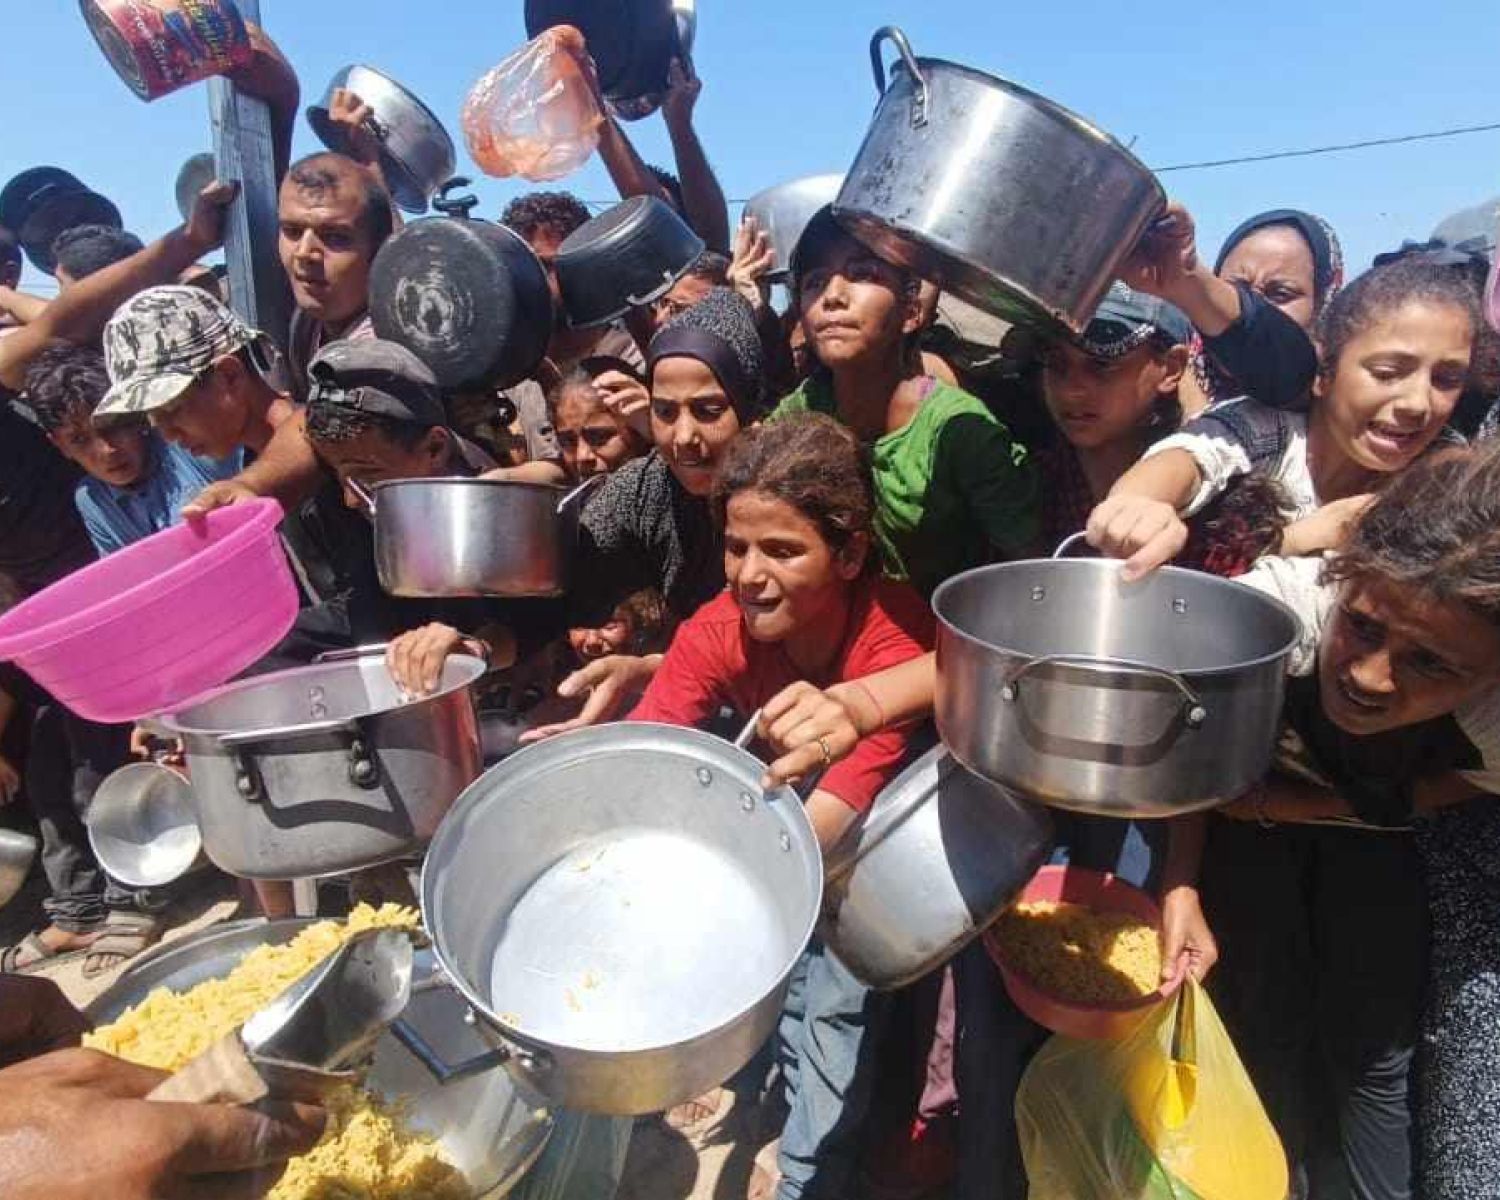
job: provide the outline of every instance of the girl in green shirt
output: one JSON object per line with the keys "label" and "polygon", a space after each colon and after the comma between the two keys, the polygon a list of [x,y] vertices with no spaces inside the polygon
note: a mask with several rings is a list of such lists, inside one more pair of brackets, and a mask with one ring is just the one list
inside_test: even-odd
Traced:
{"label": "girl in green shirt", "polygon": [[917,277],[886,262],[845,232],[825,208],[809,224],[793,254],[794,285],[803,331],[820,367],[802,386],[782,400],[773,416],[811,410],[835,417],[855,431],[870,450],[876,500],[875,528],[887,575],[912,582],[928,596],[944,579],[970,567],[1034,552],[1039,526],[1038,484],[1025,450],[978,398],[924,373],[917,338],[922,321]]}

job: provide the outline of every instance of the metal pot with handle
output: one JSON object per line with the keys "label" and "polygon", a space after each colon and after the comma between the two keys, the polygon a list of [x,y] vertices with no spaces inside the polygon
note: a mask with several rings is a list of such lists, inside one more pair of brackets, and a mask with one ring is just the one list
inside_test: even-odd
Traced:
{"label": "metal pot with handle", "polygon": [[605,479],[597,475],[570,490],[550,485],[492,479],[451,477],[389,481],[366,488],[352,480],[348,486],[364,504],[375,524],[375,556],[381,587],[393,596],[427,598],[492,596],[516,598],[557,596],[567,591],[583,502]]}
{"label": "metal pot with handle", "polygon": [[[582,730],[524,749],[490,770],[463,795],[432,842],[422,874],[422,910],[438,960],[499,1046],[493,1059],[511,1059],[553,1101],[570,1109],[621,1116],[658,1112],[699,1095],[739,1071],[776,1028],[792,968],[807,944],[817,917],[823,878],[818,844],[799,797],[789,789],[761,790],[762,763],[737,746],[693,729],[629,722]],[[433,1062],[436,1070],[450,1076],[471,1068]]]}
{"label": "metal pot with handle", "polygon": [[[1014,323],[1049,324],[1081,333],[1139,236],[1165,205],[1165,193],[1151,171],[1104,131],[1057,104],[1014,83],[952,62],[916,57],[901,30],[885,26],[874,35],[870,53],[881,98],[865,140],[833,206],[836,218],[879,254],[985,310]],[[901,54],[887,86],[882,50],[888,40]]]}
{"label": "metal pot with handle", "polygon": [[948,960],[993,922],[1045,861],[1053,845],[1053,823],[1048,811],[967,770],[940,744],[916,760],[879,794],[865,821],[829,856],[821,935],[851,972],[870,987],[883,990],[906,986]]}
{"label": "metal pot with handle", "polygon": [[938,622],[936,716],[939,732],[955,756],[972,770],[1044,803],[1085,813],[1126,817],[1168,817],[1216,806],[1238,796],[1262,778],[1270,764],[1284,695],[1286,660],[1298,640],[1298,619],[1285,605],[1242,584],[1198,572],[1166,566],[1135,582],[1124,582],[1117,560],[1051,559],[1000,564],[969,571],[940,585],[932,600]]}
{"label": "metal pot with handle", "polygon": [[470,687],[487,668],[479,659],[461,654],[447,658],[437,692],[417,699],[402,694],[385,666],[383,645],[327,654],[318,664],[232,683],[155,723],[184,744],[205,854],[224,871],[244,878],[297,879],[344,873],[395,859],[424,847],[457,797],[481,772],[479,736]]}
{"label": "metal pot with handle", "polygon": [[332,79],[321,101],[307,110],[307,120],[322,143],[339,154],[349,152],[342,129],[331,121],[329,112],[335,91],[343,88],[355,94],[374,111],[369,128],[380,144],[381,171],[397,205],[409,213],[424,213],[435,194],[455,175],[456,152],[453,140],[438,117],[413,93],[382,72],[361,64],[343,67]]}

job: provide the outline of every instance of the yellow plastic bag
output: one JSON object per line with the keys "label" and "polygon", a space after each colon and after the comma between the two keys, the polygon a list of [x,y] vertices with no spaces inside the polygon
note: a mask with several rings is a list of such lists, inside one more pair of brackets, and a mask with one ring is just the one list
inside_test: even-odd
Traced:
{"label": "yellow plastic bag", "polygon": [[1205,993],[1191,979],[1175,997],[1146,1012],[1130,1035],[1118,1041],[1081,1041],[1055,1035],[1028,1067],[1017,1095],[1016,1115],[1032,1200],[1285,1200],[1290,1185],[1284,1151],[1227,1033]]}

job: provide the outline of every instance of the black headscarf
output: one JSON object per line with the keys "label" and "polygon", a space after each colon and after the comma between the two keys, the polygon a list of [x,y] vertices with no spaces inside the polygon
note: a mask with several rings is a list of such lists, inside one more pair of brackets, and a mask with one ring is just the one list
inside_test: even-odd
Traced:
{"label": "black headscarf", "polygon": [[1341,246],[1330,225],[1321,218],[1301,210],[1279,209],[1261,213],[1251,217],[1235,228],[1225,240],[1214,266],[1215,275],[1219,273],[1232,250],[1252,234],[1269,227],[1286,226],[1296,229],[1309,247],[1314,263],[1314,309],[1319,314],[1343,281],[1343,256]]}

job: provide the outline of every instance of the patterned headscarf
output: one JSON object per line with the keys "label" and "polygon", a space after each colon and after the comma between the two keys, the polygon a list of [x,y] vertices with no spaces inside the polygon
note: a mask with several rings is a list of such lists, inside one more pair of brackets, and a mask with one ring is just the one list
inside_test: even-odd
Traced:
{"label": "patterned headscarf", "polygon": [[[1296,230],[1307,244],[1313,260],[1314,318],[1319,317],[1342,285],[1344,278],[1344,262],[1341,244],[1330,224],[1320,217],[1301,210],[1277,209],[1255,215],[1238,225],[1224,241],[1213,268],[1218,273],[1233,250],[1251,235],[1263,229],[1282,226]],[[1195,380],[1212,403],[1241,394],[1243,390],[1234,379],[1205,352],[1200,336],[1195,335],[1193,343],[1192,368]]]}

